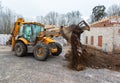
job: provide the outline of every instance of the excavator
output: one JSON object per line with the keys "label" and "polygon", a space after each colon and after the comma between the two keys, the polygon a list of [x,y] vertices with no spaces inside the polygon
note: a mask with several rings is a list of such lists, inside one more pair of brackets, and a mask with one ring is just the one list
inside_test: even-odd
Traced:
{"label": "excavator", "polygon": [[[62,51],[62,46],[57,42],[53,39],[51,38],[54,36],[62,36],[67,40],[71,40],[72,31],[75,30],[79,29],[83,31],[85,30],[89,30],[90,29],[88,25],[85,21],[81,21],[77,26],[76,28],[70,27],[72,28],[60,28],[60,30],[56,32],[57,31],[50,31],[46,30],[44,25],[40,23],[34,22],[25,22],[23,18],[18,18],[16,22],[15,21],[14,26],[12,30],[11,35],[10,41],[12,45],[12,51],[14,51],[15,55],[19,57],[25,56],[28,53],[33,53],[34,57],[38,60],[43,61],[47,59],[49,55],[58,56],[59,56]],[[63,33],[64,31],[64,35]]]}
{"label": "excavator", "polygon": [[11,37],[12,51],[14,51],[15,55],[19,57],[25,56],[28,53],[33,53],[33,54],[35,58],[36,59],[40,61],[43,61],[47,59],[49,55],[58,56],[59,56],[62,51],[62,46],[50,37],[51,36],[46,35],[46,32],[43,24],[35,22],[25,22],[23,18],[18,18],[16,22],[15,21],[14,26],[12,30]]}

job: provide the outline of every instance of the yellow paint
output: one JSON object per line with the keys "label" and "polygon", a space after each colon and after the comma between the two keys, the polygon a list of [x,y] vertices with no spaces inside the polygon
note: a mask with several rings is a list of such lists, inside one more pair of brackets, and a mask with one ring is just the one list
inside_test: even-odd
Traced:
{"label": "yellow paint", "polygon": [[30,43],[26,40],[27,39],[22,38],[17,39],[21,41],[26,45]]}
{"label": "yellow paint", "polygon": [[12,35],[15,37],[18,35],[19,31],[19,30],[21,26],[24,21],[24,19],[20,18],[18,18],[14,25],[14,27],[12,31]]}
{"label": "yellow paint", "polygon": [[48,44],[52,42],[56,42],[54,40],[49,37],[45,37],[43,38],[45,43]]}
{"label": "yellow paint", "polygon": [[52,48],[51,51],[52,53],[56,53],[58,51],[57,48]]}
{"label": "yellow paint", "polygon": [[15,37],[12,37],[12,51],[14,51],[15,41]]}

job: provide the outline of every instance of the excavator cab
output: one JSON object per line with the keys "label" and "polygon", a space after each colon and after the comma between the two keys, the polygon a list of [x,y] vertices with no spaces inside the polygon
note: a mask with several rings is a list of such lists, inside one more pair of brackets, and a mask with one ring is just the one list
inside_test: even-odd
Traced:
{"label": "excavator cab", "polygon": [[18,37],[22,37],[26,39],[30,42],[35,42],[36,38],[39,34],[40,33],[44,32],[44,26],[40,26],[35,24],[23,24],[21,27],[18,35],[20,36]]}

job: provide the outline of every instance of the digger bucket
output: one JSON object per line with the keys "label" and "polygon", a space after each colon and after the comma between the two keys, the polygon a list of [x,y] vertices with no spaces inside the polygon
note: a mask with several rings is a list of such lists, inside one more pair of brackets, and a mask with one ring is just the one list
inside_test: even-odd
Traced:
{"label": "digger bucket", "polygon": [[83,20],[79,23],[78,24],[78,25],[83,31],[86,30],[90,31],[90,26]]}

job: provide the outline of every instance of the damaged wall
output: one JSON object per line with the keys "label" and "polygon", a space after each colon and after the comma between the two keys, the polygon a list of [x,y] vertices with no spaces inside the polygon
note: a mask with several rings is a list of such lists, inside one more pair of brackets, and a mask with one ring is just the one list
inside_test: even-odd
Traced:
{"label": "damaged wall", "polygon": [[[83,44],[93,46],[97,48],[97,49],[101,49],[105,52],[114,52],[112,51],[117,52],[119,52],[120,54],[120,27],[118,26],[114,26],[112,27],[104,27],[100,28],[96,27],[91,27],[91,30],[90,31],[86,31],[81,35],[82,37],[81,36],[81,41]],[[98,44],[102,43],[102,45],[101,46]],[[102,39],[100,39],[101,36]],[[88,43],[85,42],[88,41]]]}
{"label": "damaged wall", "polygon": [[96,47],[97,49],[101,49],[105,52],[113,52],[120,53],[120,17],[118,16],[113,16],[106,18],[93,23],[90,25],[91,29],[90,27],[90,31],[85,31],[82,35],[81,39],[82,43],[88,45]]}

